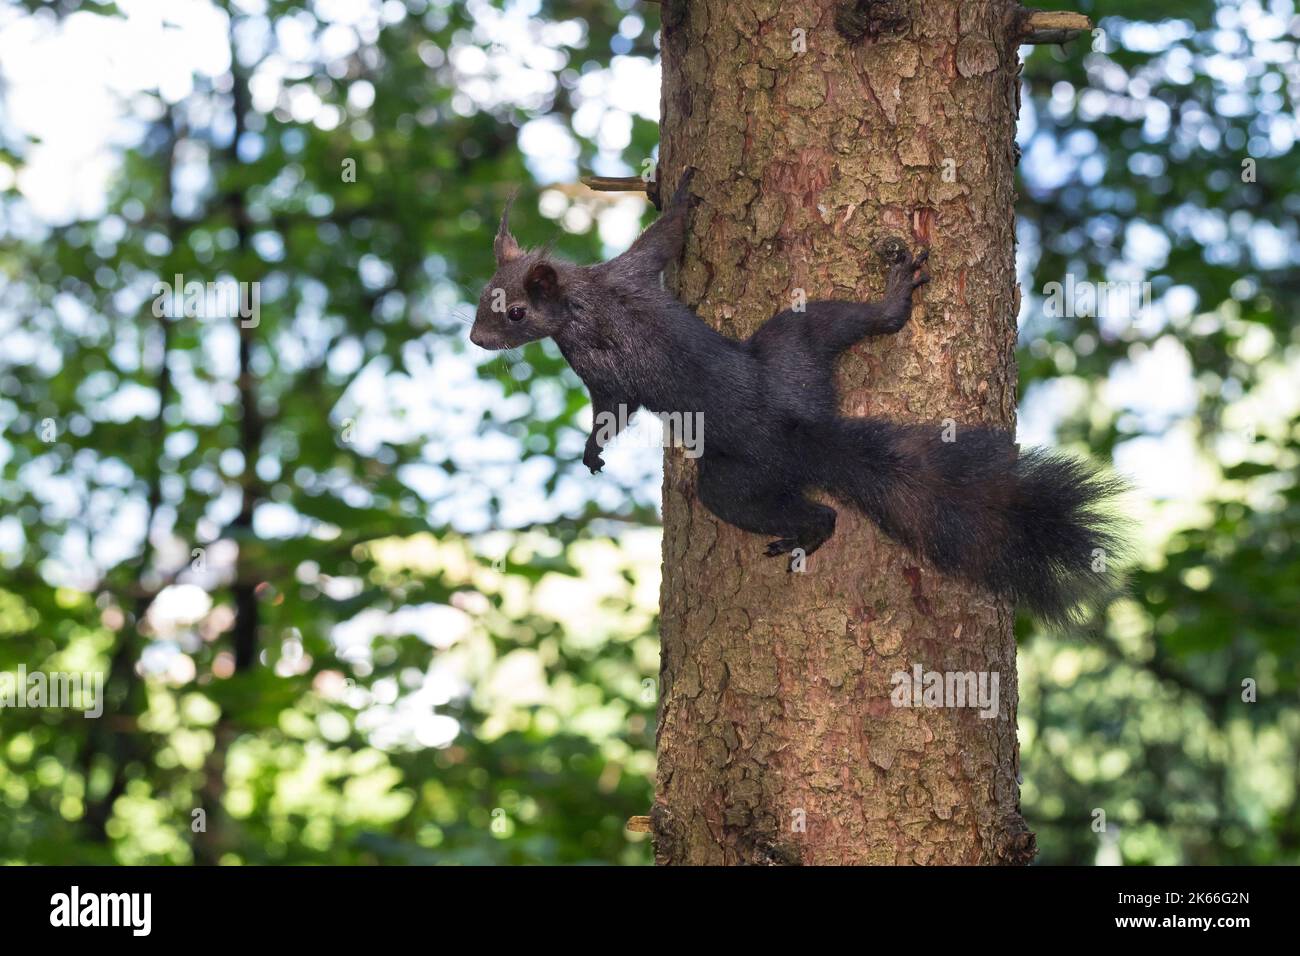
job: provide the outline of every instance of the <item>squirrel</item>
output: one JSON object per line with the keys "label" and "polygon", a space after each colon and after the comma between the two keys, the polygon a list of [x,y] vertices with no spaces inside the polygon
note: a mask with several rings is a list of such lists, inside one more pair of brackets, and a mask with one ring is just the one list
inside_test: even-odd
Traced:
{"label": "squirrel", "polygon": [[600,448],[635,410],[703,416],[708,431],[698,463],[698,499],[716,518],[748,532],[774,537],[765,554],[810,556],[834,534],[837,511],[807,497],[816,488],[866,514],[883,532],[946,574],[958,576],[1019,602],[1047,623],[1069,623],[1080,609],[1117,588],[1116,560],[1124,547],[1109,506],[1124,485],[1086,461],[1039,449],[1021,452],[1009,431],[974,425],[946,437],[939,426],[839,415],[832,365],[838,354],[865,337],[898,333],[909,320],[914,290],[927,282],[928,249],[913,255],[897,239],[883,299],[877,302],[817,301],[779,312],[743,342],[718,333],[661,286],[660,272],[682,252],[691,197],[688,169],[663,214],[622,254],[605,263],[579,267],[542,250],[524,251],[509,231],[509,202],[493,243],[498,269],[481,296],[469,339],[486,350],[506,349],[550,336],[589,391],[595,419],[582,461],[594,474],[604,466]]}

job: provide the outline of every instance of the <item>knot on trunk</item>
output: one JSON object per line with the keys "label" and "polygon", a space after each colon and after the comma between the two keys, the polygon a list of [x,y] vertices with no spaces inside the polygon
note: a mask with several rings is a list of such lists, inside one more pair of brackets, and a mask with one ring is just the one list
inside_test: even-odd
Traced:
{"label": "knot on trunk", "polygon": [[1024,866],[1030,864],[1037,854],[1036,836],[1019,813],[1015,812],[1004,816],[995,835],[994,851],[997,865]]}
{"label": "knot on trunk", "polygon": [[668,807],[661,803],[656,803],[652,807],[649,815],[656,863],[664,866],[682,857],[682,843],[685,836],[684,828],[680,821],[676,820]]}
{"label": "knot on trunk", "polygon": [[904,6],[899,0],[843,0],[837,6],[834,19],[836,29],[847,41],[856,42],[867,36],[874,38],[884,33],[898,32],[906,25],[907,19]]}

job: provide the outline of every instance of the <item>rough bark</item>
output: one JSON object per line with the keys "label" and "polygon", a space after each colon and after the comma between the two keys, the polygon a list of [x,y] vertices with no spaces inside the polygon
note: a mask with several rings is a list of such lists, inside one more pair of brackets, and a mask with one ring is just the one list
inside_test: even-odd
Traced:
{"label": "rough bark", "polygon": [[[845,415],[1014,427],[1016,313],[1013,207],[1018,61],[1015,6],[1009,3],[902,0],[880,4],[762,0],[671,0],[664,5],[661,167],[670,188],[687,164],[699,168],[692,190],[699,195],[682,269],[668,278],[679,296],[717,329],[745,338],[803,289],[809,298],[879,298],[886,270],[875,250],[888,236],[931,247],[932,283],[919,291],[911,322],[899,335],[864,341],[845,355],[836,374]],[[665,474],[658,786],[652,815],[657,862],[668,864],[910,864],[1028,862],[1034,840],[1019,813],[1014,609],[986,592],[940,575],[843,505],[836,534],[798,574],[762,554],[765,541],[718,522],[696,501],[694,465],[670,449]],[[935,671],[998,672],[1001,705],[995,719],[982,719],[974,709],[892,707],[891,676],[918,664]],[[846,21],[861,27],[853,40],[840,33]],[[797,52],[797,30],[805,30],[806,52]]]}

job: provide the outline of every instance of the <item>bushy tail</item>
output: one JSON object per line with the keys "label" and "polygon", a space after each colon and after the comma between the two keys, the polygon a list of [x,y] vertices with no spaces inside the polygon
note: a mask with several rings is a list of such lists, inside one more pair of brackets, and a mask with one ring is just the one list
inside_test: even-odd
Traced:
{"label": "bushy tail", "polygon": [[1081,609],[1116,592],[1126,551],[1112,500],[1125,489],[1122,483],[1085,461],[1038,449],[1019,452],[1009,433],[987,428],[908,425],[870,419],[843,419],[818,427],[812,437],[818,452],[809,455],[823,473],[815,478],[827,491],[862,510],[889,535],[930,560],[941,571],[972,580],[1020,602],[1045,621],[1064,624],[1077,618]]}

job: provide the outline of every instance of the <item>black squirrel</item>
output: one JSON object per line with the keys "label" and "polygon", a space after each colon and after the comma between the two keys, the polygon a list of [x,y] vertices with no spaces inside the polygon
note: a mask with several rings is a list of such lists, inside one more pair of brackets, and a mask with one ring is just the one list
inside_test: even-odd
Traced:
{"label": "black squirrel", "polygon": [[816,487],[861,510],[890,536],[940,569],[1021,601],[1045,621],[1066,622],[1080,605],[1113,591],[1121,542],[1107,507],[1122,485],[1084,461],[1037,449],[1020,453],[1011,433],[987,427],[963,427],[946,442],[941,426],[839,416],[832,366],[838,354],[865,336],[897,333],[909,320],[914,290],[926,282],[927,249],[914,256],[899,242],[880,302],[813,301],[776,314],[744,342],[722,336],[660,286],[660,273],[682,250],[690,201],[688,169],[664,213],[621,255],[605,263],[582,267],[559,259],[546,250],[523,251],[509,231],[507,204],[494,244],[498,269],[482,294],[469,339],[485,349],[511,348],[549,336],[590,391],[595,421],[582,461],[595,473],[604,465],[599,450],[611,435],[607,422],[623,423],[635,409],[703,416],[707,432],[698,466],[698,499],[717,517],[745,531],[774,536],[765,554],[814,553],[834,532],[837,511],[806,497]]}

